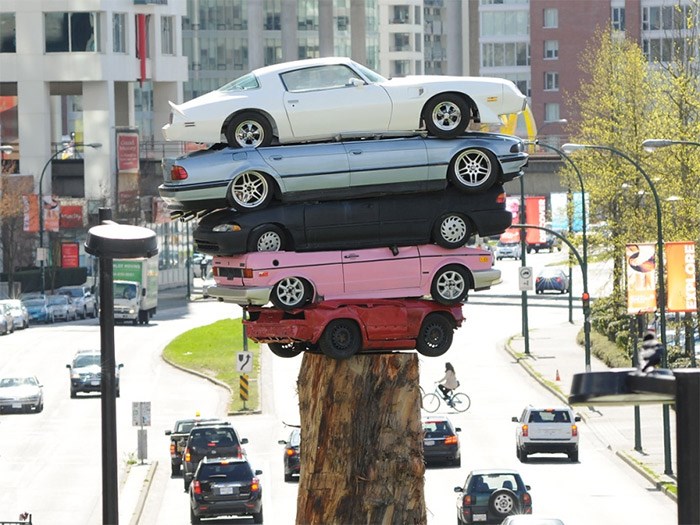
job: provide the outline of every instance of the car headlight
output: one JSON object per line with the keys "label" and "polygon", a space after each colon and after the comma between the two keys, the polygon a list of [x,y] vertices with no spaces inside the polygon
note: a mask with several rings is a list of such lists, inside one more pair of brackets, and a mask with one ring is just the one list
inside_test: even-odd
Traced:
{"label": "car headlight", "polygon": [[212,228],[213,233],[214,232],[236,232],[241,231],[241,227],[238,225],[234,223],[231,224],[220,224]]}

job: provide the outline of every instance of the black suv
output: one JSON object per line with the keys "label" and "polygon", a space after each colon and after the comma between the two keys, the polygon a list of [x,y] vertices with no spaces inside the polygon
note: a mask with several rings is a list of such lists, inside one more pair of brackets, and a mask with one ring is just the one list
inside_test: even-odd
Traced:
{"label": "black suv", "polygon": [[204,458],[223,458],[244,458],[244,452],[241,445],[248,443],[247,438],[240,439],[235,429],[227,422],[212,423],[208,422],[201,424],[195,424],[190,431],[186,444],[182,460],[184,484],[184,490],[187,491],[200,461]]}
{"label": "black suv", "polygon": [[204,518],[233,515],[242,516],[252,516],[254,524],[263,524],[262,489],[258,476],[263,472],[259,470],[253,470],[246,459],[237,457],[231,458],[220,457],[216,458],[205,457],[199,464],[189,489],[190,499],[190,518],[192,524],[198,524]]}

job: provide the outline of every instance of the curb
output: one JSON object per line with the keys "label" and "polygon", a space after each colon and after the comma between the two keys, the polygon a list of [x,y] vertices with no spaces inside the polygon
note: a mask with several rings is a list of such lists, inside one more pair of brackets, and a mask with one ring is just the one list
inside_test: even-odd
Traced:
{"label": "curb", "polygon": [[678,501],[677,494],[668,489],[668,485],[671,484],[675,487],[675,484],[670,483],[661,483],[657,477],[651,474],[640,465],[640,463],[633,459],[627,452],[618,450],[614,453],[636,471],[644,477],[650,482],[660,491],[666,494],[671,499],[676,502]]}
{"label": "curb", "polygon": [[137,501],[136,507],[132,515],[129,525],[138,525],[147,499],[154,476],[159,461],[155,460],[149,465],[149,469],[144,479],[142,488],[139,494],[139,497]]}

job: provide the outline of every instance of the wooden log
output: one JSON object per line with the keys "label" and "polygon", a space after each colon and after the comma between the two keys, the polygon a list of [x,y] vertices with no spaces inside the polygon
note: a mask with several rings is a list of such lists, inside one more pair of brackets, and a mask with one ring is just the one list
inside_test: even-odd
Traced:
{"label": "wooden log", "polygon": [[358,524],[409,525],[426,523],[424,488],[423,438],[420,413],[419,371],[417,354],[406,353],[356,355],[348,360],[333,360],[322,355],[305,352],[298,380],[298,389],[301,427],[301,469],[297,505],[296,525],[339,525]]}

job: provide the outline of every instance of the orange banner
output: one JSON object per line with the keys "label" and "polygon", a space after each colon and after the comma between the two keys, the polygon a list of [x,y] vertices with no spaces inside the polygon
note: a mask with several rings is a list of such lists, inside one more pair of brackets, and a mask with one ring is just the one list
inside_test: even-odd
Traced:
{"label": "orange banner", "polygon": [[666,268],[667,272],[667,312],[688,312],[697,311],[697,301],[695,283],[696,278],[695,259],[695,244],[689,241],[684,242],[669,242],[665,244],[665,252],[667,260]]}
{"label": "orange banner", "polygon": [[[39,231],[40,227],[39,223],[38,198],[37,194],[22,195],[23,203],[23,228],[25,232],[35,233]],[[56,197],[52,196],[41,196],[44,202],[43,231],[59,231],[60,208],[60,204]]]}
{"label": "orange banner", "polygon": [[[546,223],[546,198],[543,196],[528,196],[525,200],[525,207],[526,223],[529,224],[544,227]],[[527,242],[532,244],[545,243],[547,239],[545,230],[527,228]]]}
{"label": "orange banner", "polygon": [[627,244],[626,249],[627,292],[627,305],[628,313],[634,315],[642,313],[654,312],[657,306],[656,299],[656,277],[655,244]]}

